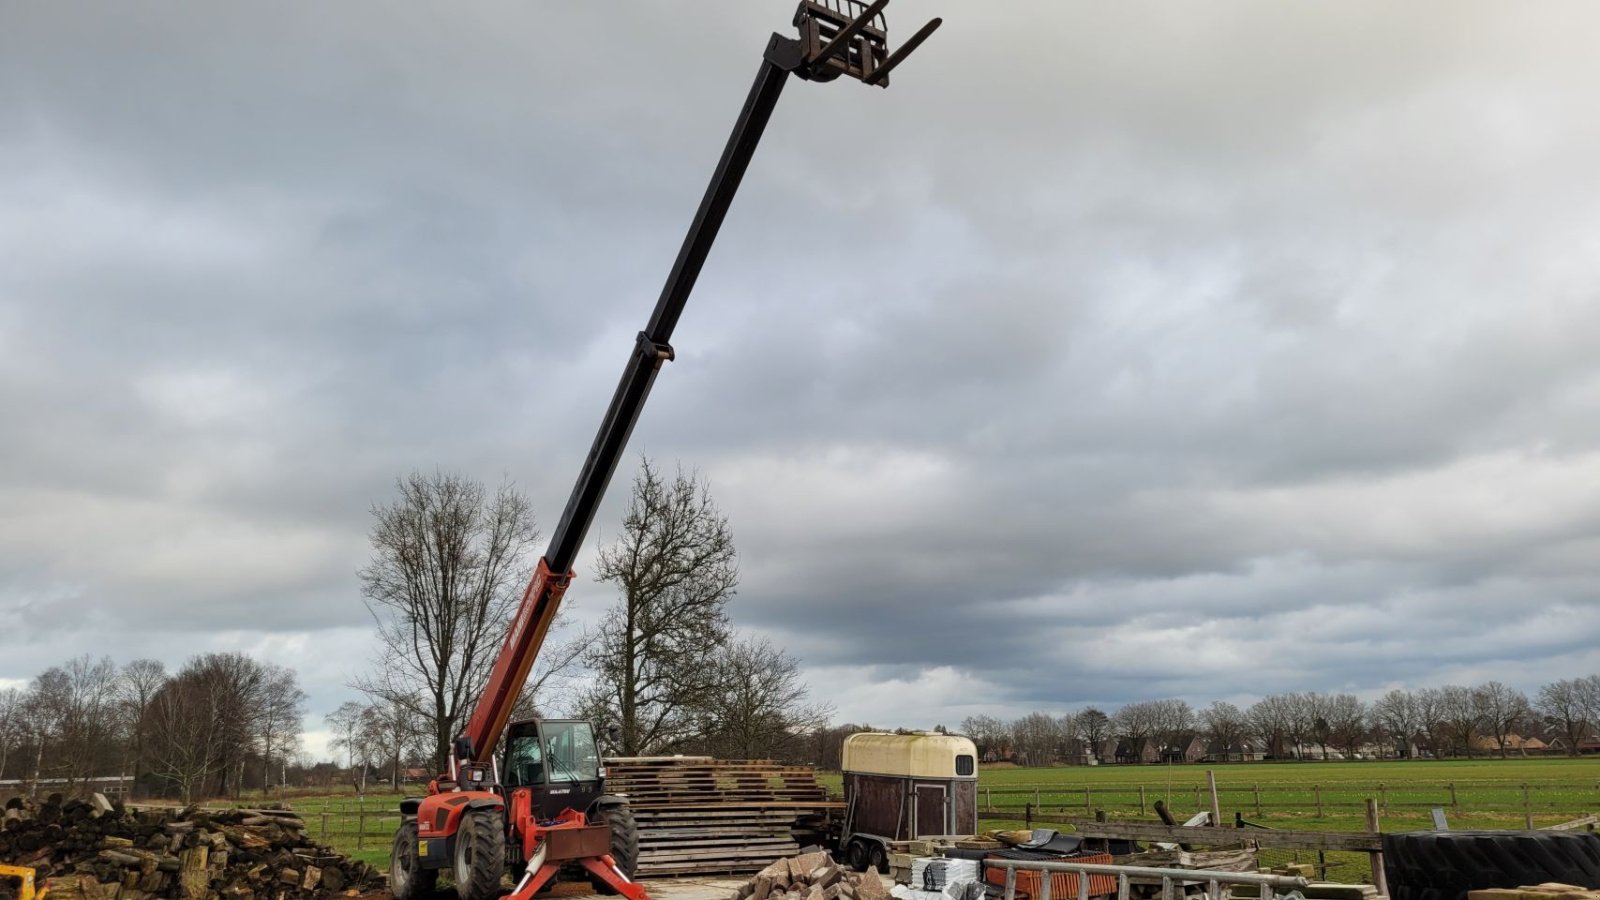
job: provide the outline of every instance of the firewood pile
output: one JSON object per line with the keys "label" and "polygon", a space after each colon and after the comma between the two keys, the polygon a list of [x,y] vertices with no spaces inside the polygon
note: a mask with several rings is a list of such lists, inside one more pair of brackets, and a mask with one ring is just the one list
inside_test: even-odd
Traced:
{"label": "firewood pile", "polygon": [[889,891],[877,872],[870,869],[864,873],[857,873],[835,862],[827,852],[818,851],[778,860],[768,865],[736,891],[733,900],[891,900]]}
{"label": "firewood pile", "polygon": [[153,900],[158,897],[185,900],[320,900],[345,891],[355,892],[381,884],[375,869],[310,841],[301,819],[288,810],[128,809],[97,794],[87,801],[53,795],[37,806],[15,798],[7,802],[0,831],[0,862],[35,868],[40,882],[48,881],[50,896],[86,900]]}

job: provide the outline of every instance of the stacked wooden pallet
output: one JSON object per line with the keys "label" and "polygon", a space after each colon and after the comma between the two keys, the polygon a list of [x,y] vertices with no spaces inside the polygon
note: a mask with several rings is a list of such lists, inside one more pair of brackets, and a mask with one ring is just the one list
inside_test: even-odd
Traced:
{"label": "stacked wooden pallet", "polygon": [[651,757],[608,760],[608,791],[627,795],[640,829],[639,876],[742,873],[758,871],[776,859],[791,856],[816,837],[818,821],[843,804],[831,799],[809,767],[787,766],[767,761],[736,761],[699,757]]}

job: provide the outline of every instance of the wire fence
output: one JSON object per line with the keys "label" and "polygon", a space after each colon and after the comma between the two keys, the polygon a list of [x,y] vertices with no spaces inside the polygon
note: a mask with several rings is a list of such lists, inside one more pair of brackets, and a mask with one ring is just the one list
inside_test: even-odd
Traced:
{"label": "wire fence", "polygon": [[[1375,799],[1381,813],[1423,814],[1435,808],[1457,813],[1521,814],[1530,820],[1541,817],[1582,815],[1600,807],[1600,781],[1567,784],[1494,780],[1423,782],[1409,780],[1404,783],[1338,781],[1324,784],[1297,782],[1263,782],[1217,785],[1218,802],[1223,811],[1261,820],[1278,815],[1321,818],[1362,817],[1367,799]],[[980,814],[990,818],[1017,819],[1029,813],[1087,815],[1101,809],[1115,815],[1149,817],[1159,799],[1180,818],[1211,808],[1209,790],[1202,784],[1159,784],[1129,782],[1064,785],[1058,783],[979,788]]]}

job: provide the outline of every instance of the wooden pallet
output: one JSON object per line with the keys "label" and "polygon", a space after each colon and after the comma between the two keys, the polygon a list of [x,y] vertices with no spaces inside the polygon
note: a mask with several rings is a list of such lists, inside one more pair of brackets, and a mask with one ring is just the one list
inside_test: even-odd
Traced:
{"label": "wooden pallet", "polygon": [[707,874],[739,874],[757,871],[776,859],[796,855],[802,839],[809,842],[817,836],[804,822],[844,806],[831,798],[809,767],[787,766],[765,761],[725,761],[702,757],[608,759],[608,790],[628,796],[640,829],[639,876]]}

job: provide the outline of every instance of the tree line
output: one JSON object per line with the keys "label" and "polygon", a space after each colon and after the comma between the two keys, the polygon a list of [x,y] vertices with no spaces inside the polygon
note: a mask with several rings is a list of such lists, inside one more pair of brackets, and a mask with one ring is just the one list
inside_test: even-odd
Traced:
{"label": "tree line", "polygon": [[960,725],[986,759],[1004,759],[1024,765],[1051,765],[1061,762],[1097,763],[1214,760],[1399,758],[1558,753],[1572,756],[1600,750],[1600,674],[1545,683],[1531,696],[1495,680],[1474,686],[1450,685],[1413,690],[1395,689],[1369,703],[1350,693],[1295,692],[1269,695],[1245,708],[1222,700],[1198,710],[1179,698],[1132,702],[1109,713],[1093,706],[1063,716],[1037,711],[1008,722],[986,714],[969,717]]}
{"label": "tree line", "polygon": [[129,779],[126,785],[144,795],[173,796],[187,801],[203,797],[237,796],[248,787],[266,788],[281,783],[288,763],[299,747],[305,697],[292,670],[239,653],[212,653],[194,656],[174,675],[154,659],[137,659],[119,667],[109,658],[84,655],[38,674],[25,688],[0,690],[0,778],[12,782],[2,793],[37,793],[42,784],[68,789],[112,777]]}

